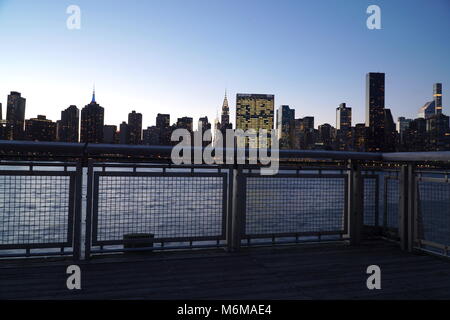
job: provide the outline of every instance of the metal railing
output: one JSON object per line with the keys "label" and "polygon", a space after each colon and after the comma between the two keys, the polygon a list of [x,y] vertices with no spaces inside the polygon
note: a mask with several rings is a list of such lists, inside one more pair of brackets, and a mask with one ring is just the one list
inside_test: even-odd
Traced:
{"label": "metal railing", "polygon": [[61,255],[73,255],[78,259],[81,213],[81,165],[74,163],[14,162],[1,162],[0,179],[0,256],[23,256],[56,254]]}
{"label": "metal railing", "polygon": [[203,247],[223,247],[229,250],[238,250],[241,246],[316,241],[347,241],[356,245],[365,237],[386,237],[398,241],[405,250],[425,250],[448,255],[450,243],[450,188],[447,171],[450,166],[450,152],[390,154],[299,150],[280,150],[280,169],[278,175],[266,176],[260,174],[261,167],[248,164],[206,165],[172,165],[169,158],[171,147],[104,145],[0,141],[0,256],[71,255],[76,259],[107,253],[149,250],[181,249]]}
{"label": "metal railing", "polygon": [[414,221],[416,222],[414,226],[414,245],[418,248],[441,254],[448,256],[450,249],[450,183],[448,177],[450,172],[446,171],[442,172],[431,171],[420,171],[415,173],[415,195],[416,199],[414,209]]}
{"label": "metal railing", "polygon": [[[341,239],[347,232],[347,210],[348,175],[345,169],[337,173],[333,170],[295,169],[287,168],[274,176],[263,176],[259,174],[259,170],[244,172],[242,186],[244,196],[243,203],[245,207],[242,222],[242,234],[243,244],[251,244],[252,240],[259,239],[269,239],[273,244],[279,240],[289,242],[293,241],[297,242],[310,240],[335,239]],[[263,241],[255,241],[260,244]]]}
{"label": "metal railing", "polygon": [[124,245],[133,243],[133,239],[127,239],[125,235],[147,234],[152,236],[147,247],[132,249],[134,250],[157,250],[171,248],[191,247],[224,246],[226,235],[227,202],[228,182],[226,169],[203,166],[183,168],[175,168],[165,165],[124,164],[95,163],[90,161],[88,170],[86,233],[86,255],[124,250]]}

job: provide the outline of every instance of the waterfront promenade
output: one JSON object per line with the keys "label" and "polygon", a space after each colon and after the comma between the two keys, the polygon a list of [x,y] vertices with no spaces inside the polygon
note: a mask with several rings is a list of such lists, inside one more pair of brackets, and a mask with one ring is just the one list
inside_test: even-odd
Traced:
{"label": "waterfront promenade", "polygon": [[[237,253],[228,253],[221,250],[200,250],[184,252],[170,252],[131,256],[104,257],[78,263],[82,271],[82,289],[70,291],[66,286],[66,267],[74,262],[57,260],[49,261],[3,262],[0,266],[0,299],[450,299],[450,261],[419,253],[408,253],[400,250],[397,244],[385,241],[376,241],[356,246],[341,244],[328,244],[266,247],[243,249]],[[381,267],[381,290],[368,290],[366,286],[366,267],[375,263]]]}
{"label": "waterfront promenade", "polygon": [[[148,146],[93,145],[7,141],[0,144],[4,153],[0,162],[0,228],[0,299],[357,299],[450,299],[449,236],[450,152],[412,153],[368,153],[290,150],[280,150],[280,171],[274,176],[261,175],[261,167],[249,164],[217,165],[177,165],[162,162],[160,155],[169,153],[171,148]],[[67,268],[70,264],[81,267],[81,290],[67,290]],[[381,290],[369,290],[366,284],[368,267],[374,265],[381,268]]]}

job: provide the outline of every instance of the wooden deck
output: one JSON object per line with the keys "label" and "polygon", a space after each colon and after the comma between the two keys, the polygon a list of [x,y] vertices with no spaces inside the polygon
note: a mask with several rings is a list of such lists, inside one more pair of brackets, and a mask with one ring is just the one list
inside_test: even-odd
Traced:
{"label": "wooden deck", "polygon": [[[450,262],[427,255],[406,253],[399,250],[396,244],[378,241],[355,247],[339,244],[288,246],[244,249],[238,253],[227,253],[221,250],[204,250],[173,253],[156,253],[145,256],[133,257],[126,256],[102,258],[80,263],[82,274],[82,290],[66,290],[66,266],[72,263],[61,261],[32,261],[0,262],[0,299],[433,299],[450,299]],[[382,290],[367,290],[366,285],[366,267],[373,264],[380,265],[382,273]]]}

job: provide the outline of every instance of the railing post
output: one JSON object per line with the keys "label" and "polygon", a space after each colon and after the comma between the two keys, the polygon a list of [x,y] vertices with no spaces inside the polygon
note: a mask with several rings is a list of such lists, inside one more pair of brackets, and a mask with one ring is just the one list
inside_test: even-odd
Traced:
{"label": "railing post", "polygon": [[416,180],[414,174],[414,166],[411,164],[401,166],[400,177],[400,191],[399,214],[399,236],[401,249],[409,252],[413,251],[414,239],[415,211],[416,211]]}
{"label": "railing post", "polygon": [[227,245],[226,250],[231,252],[232,248],[233,230],[232,231],[233,224],[232,226],[233,220],[233,210],[234,210],[233,206],[234,202],[233,200],[234,192],[233,194],[234,178],[234,171],[233,166],[230,166],[228,171],[227,196],[227,200],[226,198],[227,203],[226,224],[226,241]]}
{"label": "railing post", "polygon": [[348,187],[348,211],[349,209],[348,218],[348,233],[350,240],[350,245],[357,245],[361,243],[363,226],[363,198],[364,194],[363,187],[364,187],[360,168],[358,164],[355,160],[350,160],[349,164]]}
{"label": "railing post", "polygon": [[87,177],[87,181],[86,210],[86,221],[85,244],[85,259],[88,260],[91,258],[92,230],[92,213],[93,207],[92,209],[93,196],[92,191],[93,193],[93,164],[92,159],[88,161]]}
{"label": "railing post", "polygon": [[240,249],[241,239],[245,229],[245,197],[246,195],[245,178],[242,173],[242,166],[238,166],[233,169],[232,198],[232,206],[231,239],[228,243],[228,247],[230,251],[237,251]]}
{"label": "railing post", "polygon": [[416,223],[417,223],[416,219],[417,215],[417,204],[418,206],[417,197],[417,181],[415,177],[415,172],[413,164],[409,164],[408,167],[408,210],[407,236],[407,248],[408,252],[412,252],[413,250],[415,239],[415,231],[414,233]]}
{"label": "railing post", "polygon": [[399,224],[398,233],[400,241],[400,246],[402,250],[406,250],[407,246],[407,240],[408,234],[407,236],[408,226],[408,202],[409,204],[408,198],[409,194],[408,190],[409,185],[408,178],[408,168],[406,165],[402,165],[400,169],[399,184]]}
{"label": "railing post", "polygon": [[73,258],[76,262],[81,259],[81,250],[82,252],[81,243],[81,236],[82,232],[81,228],[82,224],[82,182],[83,168],[81,162],[76,163],[75,191],[74,222],[73,230],[74,234],[73,241]]}

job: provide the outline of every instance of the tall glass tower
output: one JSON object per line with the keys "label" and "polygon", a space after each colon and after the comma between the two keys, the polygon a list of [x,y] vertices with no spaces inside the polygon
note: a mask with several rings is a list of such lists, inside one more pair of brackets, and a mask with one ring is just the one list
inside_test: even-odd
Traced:
{"label": "tall glass tower", "polygon": [[380,151],[384,148],[385,124],[385,73],[368,73],[366,76],[366,127],[368,127],[368,137],[367,141],[368,145],[368,151]]}
{"label": "tall glass tower", "polygon": [[436,114],[442,114],[442,84],[440,83],[435,83],[433,87],[433,96],[435,104],[435,108]]}

